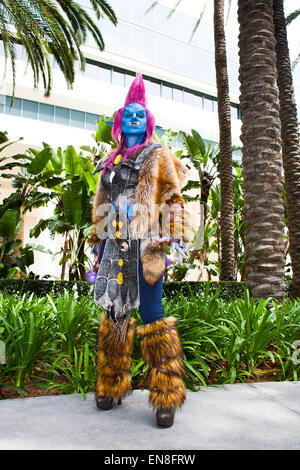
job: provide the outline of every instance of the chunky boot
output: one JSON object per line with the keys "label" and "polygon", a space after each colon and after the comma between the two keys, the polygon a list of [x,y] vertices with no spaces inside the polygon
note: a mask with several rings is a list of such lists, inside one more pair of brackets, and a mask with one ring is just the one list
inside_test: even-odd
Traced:
{"label": "chunky boot", "polygon": [[158,426],[170,427],[173,424],[175,411],[182,406],[186,397],[184,385],[182,378],[185,374],[184,365],[182,358],[182,347],[180,338],[176,326],[177,319],[173,317],[167,317],[148,324],[140,326],[136,329],[137,333],[141,338],[141,349],[143,358],[149,366],[149,372],[148,381],[150,392],[149,397],[149,401],[156,412],[156,420]]}
{"label": "chunky boot", "polygon": [[98,334],[98,343],[99,351],[97,355],[97,371],[98,375],[96,383],[95,397],[97,407],[108,410],[112,408],[115,402],[121,405],[122,399],[132,391],[131,382],[130,371],[132,360],[135,330],[131,326],[136,322],[132,318],[126,326],[125,332],[121,335],[114,321],[106,318],[105,313],[101,317]]}

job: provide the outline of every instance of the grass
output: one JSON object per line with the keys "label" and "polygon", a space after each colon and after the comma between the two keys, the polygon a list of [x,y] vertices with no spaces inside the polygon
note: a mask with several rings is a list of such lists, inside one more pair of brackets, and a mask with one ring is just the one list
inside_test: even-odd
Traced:
{"label": "grass", "polygon": [[[294,359],[295,342],[300,340],[300,302],[287,299],[283,305],[269,299],[256,301],[250,298],[246,289],[243,299],[222,300],[219,289],[212,295],[208,287],[202,295],[194,295],[191,290],[188,299],[180,293],[170,300],[162,299],[165,316],[173,315],[179,319],[177,325],[182,341],[186,371],[185,385],[192,390],[198,390],[200,386],[215,384],[262,380],[299,380],[300,366]],[[96,340],[100,311],[89,296],[77,299],[67,292],[55,298],[49,295],[41,298],[27,294],[20,297],[0,293],[0,338],[6,345],[6,364],[0,364],[0,393],[10,389],[13,397],[30,393],[31,387],[38,387],[46,393],[82,393],[83,397],[87,392],[94,391],[96,376],[95,370]],[[136,338],[132,368],[133,385],[138,386],[147,369],[141,356],[138,338]],[[137,320],[137,325],[142,323],[136,309],[132,314]]]}

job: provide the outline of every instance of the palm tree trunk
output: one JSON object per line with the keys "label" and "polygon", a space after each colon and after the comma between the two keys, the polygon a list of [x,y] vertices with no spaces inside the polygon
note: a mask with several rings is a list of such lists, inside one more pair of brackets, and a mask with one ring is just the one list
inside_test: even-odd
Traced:
{"label": "palm tree trunk", "polygon": [[239,43],[241,96],[240,101],[242,116],[243,170],[245,198],[244,212],[245,216],[246,286],[250,290],[250,295],[256,298],[263,298],[272,297],[283,301],[285,292],[284,279],[284,263],[283,220],[284,212],[282,196],[282,175],[281,136],[279,112],[279,94],[276,82],[277,77],[273,18],[273,0],[239,0],[238,17],[240,25]]}
{"label": "palm tree trunk", "polygon": [[220,150],[220,175],[221,197],[221,271],[220,280],[235,280],[235,255],[234,232],[234,211],[233,188],[232,161],[231,124],[230,104],[227,65],[226,52],[226,46],[224,26],[224,0],[214,0],[214,26],[215,48],[215,63],[218,101],[219,132],[220,136],[219,140]]}
{"label": "palm tree trunk", "polygon": [[294,297],[300,297],[300,150],[298,126],[297,111],[295,102],[291,69],[284,13],[283,4],[282,0],[274,0],[273,2],[276,45],[278,80],[280,107],[282,150],[287,207],[287,222],[289,233],[289,251],[293,273],[293,278],[291,294]]}

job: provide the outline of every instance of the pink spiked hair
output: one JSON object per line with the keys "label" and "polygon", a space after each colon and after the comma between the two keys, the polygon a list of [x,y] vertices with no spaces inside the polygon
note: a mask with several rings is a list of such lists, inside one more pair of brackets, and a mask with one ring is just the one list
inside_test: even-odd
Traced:
{"label": "pink spiked hair", "polygon": [[117,143],[117,149],[113,153],[105,165],[103,170],[103,174],[109,165],[113,164],[115,158],[121,151],[126,149],[126,140],[122,130],[122,123],[123,113],[126,106],[131,103],[139,103],[146,109],[147,125],[145,135],[142,143],[138,145],[134,146],[127,150],[124,156],[124,161],[136,150],[147,145],[152,138],[153,133],[155,126],[155,121],[154,117],[147,107],[147,102],[143,78],[141,73],[138,73],[131,85],[125,100],[124,106],[118,110],[115,116],[112,131],[112,135]]}

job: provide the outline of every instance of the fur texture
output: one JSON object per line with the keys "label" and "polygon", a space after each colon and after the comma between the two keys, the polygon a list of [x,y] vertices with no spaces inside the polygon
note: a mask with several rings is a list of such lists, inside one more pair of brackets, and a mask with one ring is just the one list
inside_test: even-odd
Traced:
{"label": "fur texture", "polygon": [[[140,169],[138,182],[135,195],[134,218],[131,224],[132,235],[141,239],[141,257],[144,279],[151,285],[158,281],[165,269],[165,255],[164,246],[156,241],[157,237],[168,235],[186,242],[191,241],[193,236],[187,216],[187,212],[183,205],[184,201],[180,190],[188,176],[188,168],[173,154],[168,147],[164,146],[152,151],[144,161]],[[96,215],[98,204],[107,203],[107,194],[101,182],[100,176],[93,205],[93,220],[95,225],[103,218]],[[164,218],[164,209],[172,208],[173,216]]]}
{"label": "fur texture", "polygon": [[97,371],[98,375],[96,383],[96,395],[102,397],[108,397],[117,399],[122,398],[130,393],[132,389],[131,384],[130,371],[132,360],[135,330],[132,327],[135,322],[134,318],[130,321],[125,341],[116,340],[115,323],[111,320],[107,319],[104,313],[101,317],[98,333],[98,344],[99,350],[97,356]]}
{"label": "fur texture", "polygon": [[175,325],[177,320],[173,317],[167,317],[152,323],[140,326],[136,330],[141,339],[141,349],[143,358],[150,368],[149,375],[147,381],[150,390],[149,401],[155,410],[165,409],[172,410],[180,408],[185,401],[186,395],[184,385],[182,378],[185,374],[182,356],[182,347],[180,338],[177,329]]}

